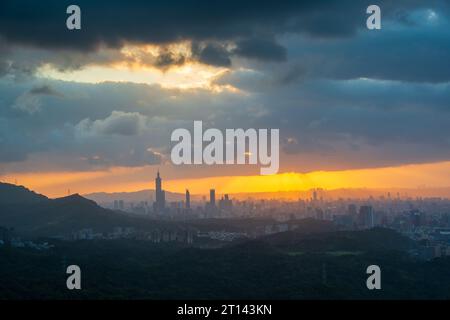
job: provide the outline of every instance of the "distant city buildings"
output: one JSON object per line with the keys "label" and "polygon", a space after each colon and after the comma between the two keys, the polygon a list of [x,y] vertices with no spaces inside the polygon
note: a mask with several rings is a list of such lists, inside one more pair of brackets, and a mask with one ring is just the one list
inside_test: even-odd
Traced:
{"label": "distant city buildings", "polygon": [[[162,179],[158,170],[155,180],[155,200],[151,206],[151,201],[141,201],[137,202],[117,200],[113,203],[114,209],[164,220],[183,221],[214,218],[227,219],[268,219],[274,222],[241,232],[232,232],[225,230],[193,231],[198,239],[213,239],[221,241],[229,241],[243,237],[255,237],[290,230],[296,221],[307,218],[331,222],[340,230],[362,230],[377,227],[391,228],[420,243],[420,248],[413,253],[420,259],[429,259],[450,254],[450,200],[441,198],[401,198],[397,192],[395,197],[389,193],[377,196],[331,199],[323,189],[315,189],[306,197],[294,201],[277,197],[262,199],[255,199],[251,197],[232,200],[228,194],[221,195],[218,201],[215,188],[209,189],[209,198],[204,195],[192,196],[187,188],[184,195],[171,195],[168,203],[162,184]],[[87,229],[78,231],[73,237],[77,239],[118,238],[151,238],[153,242],[176,241],[190,242],[194,238],[176,230],[156,231],[151,235],[140,234],[137,230],[117,230],[104,236]]]}
{"label": "distant city buildings", "polygon": [[374,215],[372,206],[365,205],[360,207],[358,217],[358,225],[363,228],[370,228],[374,227]]}
{"label": "distant city buildings", "polygon": [[162,180],[160,176],[159,170],[158,170],[156,179],[155,180],[155,186],[156,200],[154,203],[154,209],[155,213],[163,213],[165,209],[166,206],[165,201],[165,192],[162,188]]}
{"label": "distant city buildings", "polygon": [[231,213],[232,211],[232,200],[229,199],[229,195],[227,194],[225,194],[221,199],[219,202],[219,209],[227,213]]}
{"label": "distant city buildings", "polygon": [[190,210],[191,209],[190,202],[190,193],[188,189],[186,189],[185,200],[185,208],[186,210]]}
{"label": "distant city buildings", "polygon": [[216,203],[215,205],[215,189],[211,189],[210,192],[210,199],[209,203],[210,207],[215,207]]}

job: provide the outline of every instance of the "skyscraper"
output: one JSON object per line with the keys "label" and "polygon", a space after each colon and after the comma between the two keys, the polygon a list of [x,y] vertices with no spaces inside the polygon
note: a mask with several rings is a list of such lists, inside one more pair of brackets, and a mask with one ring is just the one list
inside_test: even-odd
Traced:
{"label": "skyscraper", "polygon": [[188,189],[186,189],[185,202],[186,209],[188,209],[189,211],[190,207],[190,193]]}
{"label": "skyscraper", "polygon": [[211,207],[215,207],[215,189],[210,189],[210,200],[209,204]]}
{"label": "skyscraper", "polygon": [[162,180],[160,177],[159,169],[155,181],[155,186],[156,200],[154,203],[154,208],[155,212],[160,212],[164,211],[165,207],[165,193],[163,189],[162,191]]}
{"label": "skyscraper", "polygon": [[230,200],[228,194],[224,194],[226,195],[220,200],[219,201],[219,209],[226,212],[231,212],[232,210],[232,200]]}

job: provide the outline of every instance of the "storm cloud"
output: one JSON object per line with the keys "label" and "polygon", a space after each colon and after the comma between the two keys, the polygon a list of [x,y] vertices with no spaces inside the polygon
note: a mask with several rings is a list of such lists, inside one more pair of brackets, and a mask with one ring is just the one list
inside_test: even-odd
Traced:
{"label": "storm cloud", "polygon": [[[68,1],[49,0],[42,2],[27,0],[5,0],[0,5],[0,37],[8,46],[18,45],[43,49],[89,52],[96,51],[100,47],[119,48],[126,43],[148,43],[162,45],[187,40],[194,42],[209,42],[226,41],[235,43],[234,55],[265,60],[284,61],[286,57],[286,48],[277,42],[275,37],[286,34],[303,34],[313,38],[339,38],[352,36],[365,27],[366,9],[371,1],[329,0],[309,1],[289,0],[282,1],[266,0],[240,1],[236,0],[222,1],[176,0],[166,1],[149,1],[139,0],[127,1],[125,9],[123,1],[111,0],[90,1],[86,0],[77,1],[82,13],[82,30],[70,31],[65,27],[66,9],[72,3]],[[383,7],[383,18],[410,25],[415,20],[404,13],[424,8],[435,8],[444,12],[450,7],[446,1],[394,1],[384,0],[376,3]],[[228,65],[228,60],[217,46],[207,45],[199,56],[201,62],[224,65]],[[159,62],[163,65],[171,62],[180,63],[180,59],[171,59],[167,54],[162,56]]]}

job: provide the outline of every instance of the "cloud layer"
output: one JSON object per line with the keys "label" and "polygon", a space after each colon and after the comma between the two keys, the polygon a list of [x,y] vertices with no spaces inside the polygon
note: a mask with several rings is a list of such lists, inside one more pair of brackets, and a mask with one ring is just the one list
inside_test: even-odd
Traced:
{"label": "cloud layer", "polygon": [[[12,1],[0,3],[0,162],[3,171],[62,170],[93,170],[118,166],[135,167],[165,163],[170,147],[170,132],[177,127],[191,128],[193,120],[203,120],[206,126],[220,128],[280,128],[282,150],[281,171],[300,171],[357,168],[450,160],[450,7],[448,1],[378,1],[382,11],[382,31],[367,31],[365,27],[367,1],[211,1],[134,1],[126,6],[120,1],[77,1],[82,10],[82,30],[74,32],[65,29],[66,1]],[[205,83],[189,90],[153,84],[122,82],[84,83],[79,79],[60,81],[39,73],[44,65],[67,76],[78,70],[94,77],[98,75],[88,68],[97,67],[112,70],[119,64],[134,72],[141,69],[153,76],[171,75],[178,68],[195,64],[204,67],[217,67],[217,76],[206,78]],[[200,175],[215,175],[235,173],[221,168],[206,168]]]}

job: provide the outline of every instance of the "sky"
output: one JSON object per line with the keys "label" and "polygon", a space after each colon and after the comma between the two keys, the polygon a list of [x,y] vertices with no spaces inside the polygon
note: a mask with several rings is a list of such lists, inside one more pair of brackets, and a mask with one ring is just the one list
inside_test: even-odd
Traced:
{"label": "sky", "polygon": [[[311,188],[387,188],[450,187],[450,1],[383,0],[375,3],[381,8],[382,30],[368,30],[366,9],[373,1],[330,0],[284,1],[261,0],[229,1],[170,0],[166,1],[45,1],[3,0],[0,4],[0,181],[21,184],[52,197],[63,196],[69,192],[130,191],[153,188],[156,171],[160,170],[166,190],[180,192],[189,187],[192,193],[206,193],[213,187],[220,193],[305,190]],[[202,120],[204,128],[276,128],[280,129],[280,171],[276,176],[259,176],[259,165],[173,165],[170,160],[171,132],[177,128],[193,129],[193,120]],[[76,3],[81,9],[81,30],[67,30],[66,25],[66,7]]]}

